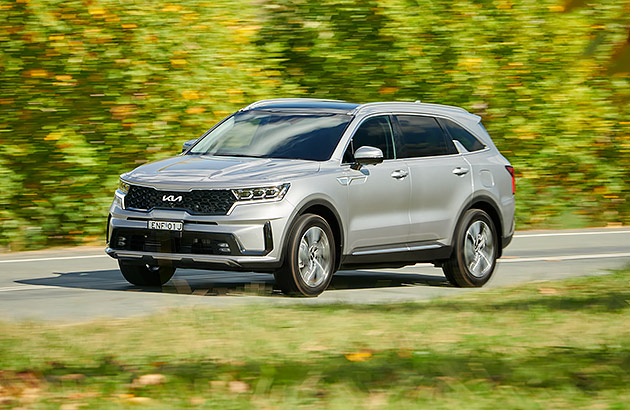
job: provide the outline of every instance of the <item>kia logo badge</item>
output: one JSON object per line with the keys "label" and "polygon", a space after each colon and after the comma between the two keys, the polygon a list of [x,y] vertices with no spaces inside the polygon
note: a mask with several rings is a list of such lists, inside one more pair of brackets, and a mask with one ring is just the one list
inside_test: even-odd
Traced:
{"label": "kia logo badge", "polygon": [[164,195],[161,199],[165,202],[182,202],[183,199],[181,195],[180,196],[168,195]]}

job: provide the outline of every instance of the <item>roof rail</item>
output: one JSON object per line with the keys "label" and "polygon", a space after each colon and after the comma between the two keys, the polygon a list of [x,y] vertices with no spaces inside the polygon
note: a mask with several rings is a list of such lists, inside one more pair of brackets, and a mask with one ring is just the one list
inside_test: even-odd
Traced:
{"label": "roof rail", "polygon": [[299,98],[279,98],[275,99],[269,99],[257,101],[238,111],[244,111],[255,108],[276,103],[295,102],[341,102],[345,103],[346,101],[341,100],[327,99],[300,98]]}
{"label": "roof rail", "polygon": [[408,104],[414,104],[419,106],[430,107],[445,109],[470,114],[466,109],[459,107],[447,105],[438,104],[424,103],[420,102],[420,100],[416,100],[414,103],[402,101],[398,102],[394,101],[388,102],[375,102],[362,104],[354,109],[352,113],[353,115],[358,113],[365,108],[369,108],[373,106],[385,105]]}
{"label": "roof rail", "polygon": [[439,104],[427,103],[418,103],[424,106],[448,109],[470,114],[470,112],[464,108],[455,106]]}

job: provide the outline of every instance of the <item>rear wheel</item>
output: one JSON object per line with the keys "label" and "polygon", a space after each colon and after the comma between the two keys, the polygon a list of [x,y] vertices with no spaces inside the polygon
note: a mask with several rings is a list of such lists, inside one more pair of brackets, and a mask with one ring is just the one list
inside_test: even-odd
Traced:
{"label": "rear wheel", "polygon": [[489,280],[495,269],[499,243],[495,226],[487,213],[478,209],[471,209],[465,213],[455,233],[453,255],[442,267],[446,277],[451,284],[458,287],[481,287]]}
{"label": "rear wheel", "polygon": [[326,220],[315,214],[306,214],[298,218],[294,224],[289,235],[284,264],[280,270],[274,274],[278,286],[286,295],[314,297],[322,293],[328,286],[333,276],[335,263],[335,245],[332,231]]}
{"label": "rear wheel", "polygon": [[160,286],[169,281],[174,274],[175,268],[169,265],[149,265],[141,263],[129,261],[119,260],[118,262],[122,274],[125,279],[132,284],[138,286]]}

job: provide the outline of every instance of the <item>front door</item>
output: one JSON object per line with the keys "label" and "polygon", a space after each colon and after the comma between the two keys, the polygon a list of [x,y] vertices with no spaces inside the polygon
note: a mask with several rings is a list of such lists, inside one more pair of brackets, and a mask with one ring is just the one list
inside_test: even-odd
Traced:
{"label": "front door", "polygon": [[349,165],[344,165],[345,169],[338,180],[348,188],[347,249],[352,253],[365,251],[370,252],[377,248],[395,248],[395,244],[404,244],[408,238],[410,221],[409,216],[410,183],[409,170],[404,161],[396,160],[393,139],[393,130],[391,118],[386,115],[367,118],[358,128],[344,157],[347,162],[352,162],[352,153],[362,146],[371,146],[383,150],[384,160],[381,164],[363,166],[359,169],[354,169]]}

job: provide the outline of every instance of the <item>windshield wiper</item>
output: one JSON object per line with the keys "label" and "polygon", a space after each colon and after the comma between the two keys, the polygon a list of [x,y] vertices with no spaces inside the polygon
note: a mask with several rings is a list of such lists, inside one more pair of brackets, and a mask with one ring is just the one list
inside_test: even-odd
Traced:
{"label": "windshield wiper", "polygon": [[215,153],[213,154],[206,154],[204,155],[209,155],[225,157],[238,157],[257,158],[265,158],[262,156],[252,155],[233,153]]}

